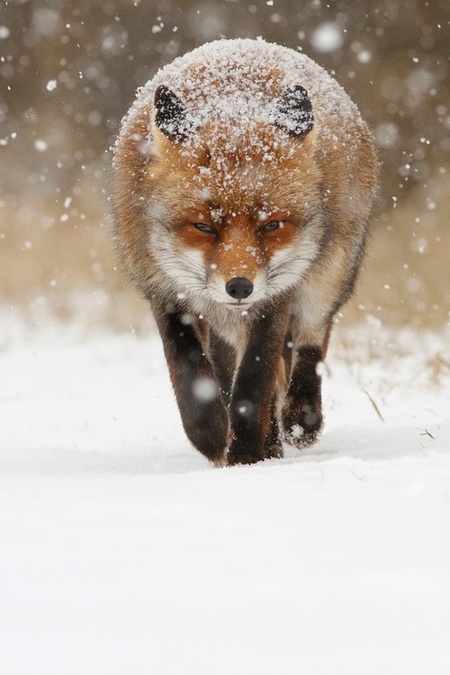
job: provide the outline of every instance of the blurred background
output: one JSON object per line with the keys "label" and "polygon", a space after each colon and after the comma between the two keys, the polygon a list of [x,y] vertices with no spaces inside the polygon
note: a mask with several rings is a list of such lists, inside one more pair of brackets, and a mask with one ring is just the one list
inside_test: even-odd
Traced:
{"label": "blurred background", "polygon": [[50,317],[77,322],[89,330],[141,331],[148,321],[147,307],[122,274],[115,257],[108,227],[112,145],[121,120],[134,98],[136,88],[146,82],[163,64],[210,39],[260,36],[306,53],[333,74],[355,101],[373,130],[383,164],[381,188],[370,247],[356,296],[344,311],[345,322],[368,321],[389,325],[439,329],[450,322],[450,1],[442,0],[0,0],[0,304],[4,316],[25,318],[31,328],[45,323]]}

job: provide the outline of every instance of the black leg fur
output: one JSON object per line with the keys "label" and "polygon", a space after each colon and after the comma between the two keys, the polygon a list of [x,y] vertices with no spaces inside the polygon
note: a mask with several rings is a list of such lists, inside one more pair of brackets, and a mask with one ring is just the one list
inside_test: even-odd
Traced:
{"label": "black leg fur", "polygon": [[317,371],[317,366],[322,360],[322,349],[318,347],[303,347],[297,350],[297,360],[292,373],[289,387],[283,408],[282,415],[285,441],[300,448],[314,443],[322,427],[323,421],[321,399],[321,378]]}
{"label": "black leg fur", "polygon": [[217,464],[224,463],[226,449],[229,443],[230,431],[229,418],[213,368],[207,357],[192,325],[184,325],[181,320],[183,312],[165,313],[154,311],[161,336],[173,386],[185,431],[192,444],[211,461]]}
{"label": "black leg fur", "polygon": [[240,366],[232,394],[230,409],[231,422],[234,435],[228,454],[228,464],[253,463],[268,457],[281,456],[282,451],[275,414],[275,393],[278,371],[273,365],[279,363],[283,347],[283,340],[287,327],[286,313],[278,308],[276,316],[266,315],[260,318],[252,328],[248,346],[243,360]]}
{"label": "black leg fur", "polygon": [[210,331],[209,340],[209,344],[212,362],[217,379],[220,384],[222,394],[225,404],[228,406],[231,400],[231,394],[236,364],[236,353],[232,346],[227,343],[219,337],[212,331]]}
{"label": "black leg fur", "polygon": [[277,416],[277,406],[276,397],[274,397],[271,407],[271,415],[269,432],[265,439],[264,454],[265,459],[276,458],[283,458],[283,449],[280,435],[280,431]]}

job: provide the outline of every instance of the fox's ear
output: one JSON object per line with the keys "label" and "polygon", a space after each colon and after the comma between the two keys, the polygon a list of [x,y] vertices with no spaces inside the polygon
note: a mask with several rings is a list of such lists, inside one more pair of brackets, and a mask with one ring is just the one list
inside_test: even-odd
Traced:
{"label": "fox's ear", "polygon": [[292,136],[300,138],[308,134],[312,129],[314,125],[314,117],[310,100],[307,92],[301,85],[296,85],[285,90],[281,96],[275,101],[274,120],[275,125]]}
{"label": "fox's ear", "polygon": [[186,140],[195,131],[195,124],[192,116],[182,101],[171,89],[164,85],[160,85],[156,90],[154,98],[155,116],[155,122],[160,131],[170,139],[176,142],[181,142]]}

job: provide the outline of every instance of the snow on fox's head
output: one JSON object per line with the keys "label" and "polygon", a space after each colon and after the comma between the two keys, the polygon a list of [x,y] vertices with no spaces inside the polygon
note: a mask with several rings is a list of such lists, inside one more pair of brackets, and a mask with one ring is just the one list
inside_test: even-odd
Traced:
{"label": "snow on fox's head", "polygon": [[298,283],[318,256],[322,231],[320,220],[317,172],[313,157],[314,141],[312,105],[305,89],[298,84],[285,89],[269,102],[266,97],[239,91],[217,93],[210,99],[187,103],[167,85],[159,85],[155,91],[153,108],[151,161],[148,168],[149,194],[148,216],[152,222],[150,245],[157,262],[187,293],[234,307],[244,307],[277,294]]}

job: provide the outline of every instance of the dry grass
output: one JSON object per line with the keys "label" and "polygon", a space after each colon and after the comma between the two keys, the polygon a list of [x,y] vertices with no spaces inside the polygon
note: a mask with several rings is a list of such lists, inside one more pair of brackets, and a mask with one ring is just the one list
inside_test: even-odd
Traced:
{"label": "dry grass", "polygon": [[404,199],[399,199],[397,207],[379,215],[369,247],[369,251],[355,296],[344,311],[346,319],[352,322],[367,318],[383,324],[397,326],[411,326],[423,329],[438,328],[450,322],[450,229],[448,225],[448,214],[450,210],[450,168],[445,171],[437,171],[425,187],[419,187]]}
{"label": "dry grass", "polygon": [[76,322],[87,328],[109,329],[113,331],[144,330],[148,323],[148,310],[146,304],[129,284],[117,263],[108,223],[108,205],[95,200],[88,203],[73,200],[68,208],[58,211],[52,206],[30,199],[23,202],[34,206],[20,206],[11,199],[0,211],[0,303],[23,321],[38,325],[55,318],[63,322]]}

